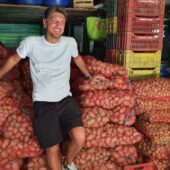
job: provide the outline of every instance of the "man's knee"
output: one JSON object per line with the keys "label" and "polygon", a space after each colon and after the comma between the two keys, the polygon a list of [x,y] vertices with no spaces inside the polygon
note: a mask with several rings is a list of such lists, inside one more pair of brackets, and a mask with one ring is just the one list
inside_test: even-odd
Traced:
{"label": "man's knee", "polygon": [[47,156],[48,154],[51,155],[60,155],[60,147],[57,143],[57,145],[52,146],[46,149]]}
{"label": "man's knee", "polygon": [[84,146],[85,142],[85,129],[83,127],[79,128],[80,127],[73,129],[72,132],[71,136],[71,140],[76,143],[77,147],[82,148]]}
{"label": "man's knee", "polygon": [[75,138],[75,141],[78,147],[82,148],[84,146],[85,142],[85,135],[81,135],[83,136],[79,136]]}

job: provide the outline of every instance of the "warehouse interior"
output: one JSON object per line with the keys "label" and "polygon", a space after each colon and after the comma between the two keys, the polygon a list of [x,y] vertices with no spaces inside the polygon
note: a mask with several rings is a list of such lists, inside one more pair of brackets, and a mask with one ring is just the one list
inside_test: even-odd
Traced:
{"label": "warehouse interior", "polygon": [[[61,163],[59,170],[96,170],[170,170],[170,0],[0,0],[0,170],[53,170],[50,165],[48,149],[54,146],[54,153]],[[67,144],[74,141],[66,124],[73,129],[81,126],[83,132],[75,136],[78,140],[73,151],[80,147],[79,151],[72,159],[71,164],[65,161],[67,156]],[[50,13],[46,23],[49,27],[43,28],[42,21],[44,17],[44,11],[50,6],[63,7],[67,14],[67,21],[64,14],[54,11]],[[35,121],[40,121],[42,117],[44,121],[38,130],[52,136],[40,138],[36,133]],[[65,47],[62,52],[58,47],[64,38],[68,38]],[[50,21],[52,14],[61,14],[54,19],[62,19],[61,23]],[[39,43],[44,43],[44,48],[39,48],[37,39],[44,39]],[[76,64],[76,58],[81,59],[83,65]],[[58,36],[62,23],[64,33]],[[41,143],[52,142],[47,147],[43,147]],[[48,40],[49,32],[53,37],[54,42]],[[34,100],[37,94],[43,98]],[[64,109],[65,116],[61,118],[61,113]],[[72,128],[74,122],[77,126]],[[56,52],[53,56],[52,50]],[[55,142],[51,139],[53,135]],[[55,116],[53,120],[51,115]],[[71,120],[73,115],[75,119]]]}

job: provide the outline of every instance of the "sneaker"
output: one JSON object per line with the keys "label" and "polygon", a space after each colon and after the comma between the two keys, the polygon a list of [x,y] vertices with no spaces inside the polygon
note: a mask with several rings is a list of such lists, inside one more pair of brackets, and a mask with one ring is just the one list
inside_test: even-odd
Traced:
{"label": "sneaker", "polygon": [[63,163],[62,166],[62,170],[65,170],[64,165]]}
{"label": "sneaker", "polygon": [[72,163],[68,164],[64,164],[64,170],[78,170],[75,164],[74,163],[73,161]]}

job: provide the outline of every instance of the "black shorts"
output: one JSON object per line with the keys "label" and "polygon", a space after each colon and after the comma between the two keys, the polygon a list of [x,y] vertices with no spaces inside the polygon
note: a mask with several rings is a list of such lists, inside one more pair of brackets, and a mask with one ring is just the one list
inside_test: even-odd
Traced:
{"label": "black shorts", "polygon": [[63,131],[67,132],[73,128],[76,127],[83,126],[82,119],[81,121],[82,112],[80,108],[76,102],[71,96],[68,96],[62,100],[58,102],[46,102],[38,101],[34,102],[33,106],[34,112],[34,121],[33,123],[35,134],[37,137],[42,148],[47,148],[60,143],[63,141]]}

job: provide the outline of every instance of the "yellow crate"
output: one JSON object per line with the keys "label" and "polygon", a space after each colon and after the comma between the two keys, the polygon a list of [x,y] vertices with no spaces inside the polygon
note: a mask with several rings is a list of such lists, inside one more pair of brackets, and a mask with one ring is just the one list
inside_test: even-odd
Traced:
{"label": "yellow crate", "polygon": [[150,78],[155,78],[160,77],[160,67],[155,67],[157,68],[152,68],[148,69],[150,68],[141,69],[127,68],[128,74],[130,80],[138,80]]}
{"label": "yellow crate", "polygon": [[73,7],[76,8],[94,8],[94,5],[93,0],[73,0]]}
{"label": "yellow crate", "polygon": [[106,20],[106,33],[109,34],[117,33],[117,18],[115,15],[114,17],[108,18]]}
{"label": "yellow crate", "polygon": [[116,56],[117,63],[126,67],[135,68],[151,68],[160,67],[161,63],[161,51],[159,51],[151,53],[137,53],[130,51],[126,50],[128,51],[125,51],[117,53],[117,58]]}
{"label": "yellow crate", "polygon": [[108,18],[106,18],[106,34],[109,34],[110,25],[109,22],[110,24],[110,19]]}

